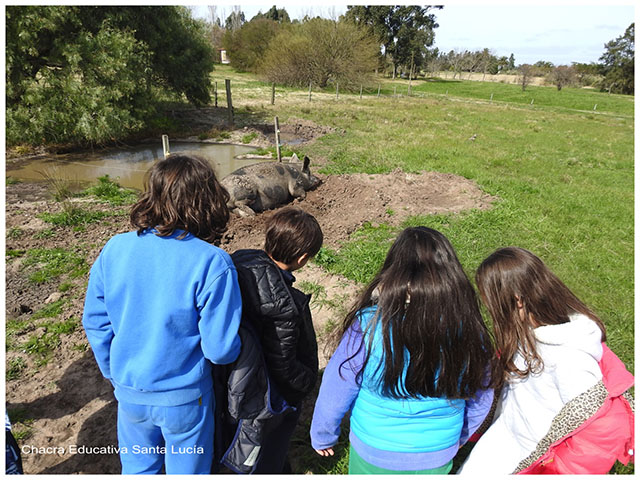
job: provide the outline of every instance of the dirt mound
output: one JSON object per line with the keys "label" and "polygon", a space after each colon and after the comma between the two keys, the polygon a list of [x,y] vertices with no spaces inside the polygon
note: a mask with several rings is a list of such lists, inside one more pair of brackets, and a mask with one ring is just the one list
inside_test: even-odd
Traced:
{"label": "dirt mound", "polygon": [[[366,222],[379,223],[383,222],[398,225],[409,216],[433,214],[456,213],[466,210],[489,208],[495,198],[485,193],[472,181],[456,175],[435,172],[407,173],[397,170],[387,174],[347,174],[326,176],[318,175],[323,183],[313,191],[308,192],[305,200],[294,203],[316,217],[323,230],[326,247],[337,248],[358,228]],[[222,241],[222,247],[230,251],[240,248],[260,248],[264,231],[264,225],[270,214],[266,212],[255,217],[234,217]]]}

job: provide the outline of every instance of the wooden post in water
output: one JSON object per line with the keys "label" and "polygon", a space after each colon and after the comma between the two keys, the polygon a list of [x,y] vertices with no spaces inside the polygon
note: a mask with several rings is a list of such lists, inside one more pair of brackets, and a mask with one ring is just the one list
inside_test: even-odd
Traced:
{"label": "wooden post in water", "polygon": [[272,83],[271,101],[271,105],[274,105],[275,101],[275,83],[276,82]]}
{"label": "wooden post in water", "polygon": [[234,118],[232,102],[231,91],[231,83],[230,79],[225,79],[225,84],[227,100],[228,116],[228,122],[230,127],[232,127],[234,123]]}
{"label": "wooden post in water", "polygon": [[280,145],[280,138],[279,121],[277,115],[275,118],[275,138],[276,146],[277,158],[278,162],[282,162],[281,156]]}
{"label": "wooden post in water", "polygon": [[164,134],[162,136],[162,141],[164,158],[171,154],[170,153],[169,140],[168,135]]}

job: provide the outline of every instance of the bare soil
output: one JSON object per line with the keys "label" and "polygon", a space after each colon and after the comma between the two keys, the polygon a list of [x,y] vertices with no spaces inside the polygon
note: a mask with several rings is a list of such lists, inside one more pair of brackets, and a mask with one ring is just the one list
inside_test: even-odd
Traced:
{"label": "bare soil", "polygon": [[[120,473],[120,463],[116,452],[116,406],[110,383],[103,379],[98,369],[80,323],[88,273],[74,279],[64,274],[38,285],[27,279],[39,266],[26,264],[28,250],[62,248],[82,254],[90,266],[107,240],[115,234],[129,230],[127,209],[85,199],[70,200],[86,209],[108,211],[114,215],[82,228],[52,226],[39,217],[42,213],[62,211],[63,204],[52,200],[47,185],[20,183],[6,186],[6,321],[17,328],[7,329],[6,369],[15,373],[6,381],[6,405],[23,450],[24,473]],[[453,212],[489,208],[494,199],[481,191],[472,181],[453,175],[434,172],[408,173],[399,170],[383,175],[363,174],[320,176],[323,184],[295,204],[316,216],[323,230],[326,246],[337,250],[364,222],[398,224],[410,215]],[[298,285],[318,285],[322,293],[315,295],[312,304],[314,322],[321,346],[321,364],[326,365],[327,357],[322,347],[327,335],[327,326],[340,319],[361,287],[350,280],[329,274],[318,265],[310,264],[296,273]],[[266,212],[255,217],[233,217],[219,246],[230,253],[240,248],[261,248],[265,222],[272,212]],[[76,329],[71,334],[61,334],[48,359],[32,352],[26,345],[30,338],[43,336],[47,331],[46,322],[77,321]],[[35,319],[33,314],[62,299],[62,312],[55,318]],[[302,425],[292,452],[309,452],[308,434]],[[310,141],[325,130],[315,131],[310,125],[303,125],[298,132]],[[308,425],[315,398],[308,398],[301,424]],[[300,455],[295,454],[293,460],[294,472],[305,474],[307,470],[300,462]]]}

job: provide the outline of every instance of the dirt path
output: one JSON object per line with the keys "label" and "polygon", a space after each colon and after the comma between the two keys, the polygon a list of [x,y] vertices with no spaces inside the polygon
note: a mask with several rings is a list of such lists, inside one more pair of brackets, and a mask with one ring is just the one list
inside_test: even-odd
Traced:
{"label": "dirt path", "polygon": [[[42,214],[62,211],[63,205],[50,199],[45,186],[38,184],[14,184],[6,187],[6,273],[7,369],[6,396],[7,406],[22,448],[25,473],[119,473],[120,467],[116,452],[116,412],[111,385],[103,379],[96,365],[80,324],[88,269],[109,237],[117,233],[129,230],[126,207],[112,207],[85,199],[73,199],[71,204],[93,211],[108,211],[111,215],[83,229],[71,227],[55,227],[40,218]],[[408,216],[489,208],[493,199],[484,193],[471,181],[454,175],[431,172],[412,174],[395,171],[385,175],[347,175],[321,176],[323,184],[295,204],[316,216],[325,234],[325,246],[337,250],[363,222],[398,224]],[[321,342],[326,336],[327,325],[339,320],[357,294],[359,286],[348,280],[328,273],[314,263],[296,273],[298,285],[314,291],[312,303],[315,327]],[[261,248],[265,223],[270,211],[252,218],[233,217],[220,246],[229,252],[241,248]],[[73,253],[86,263],[75,273],[64,273],[36,285],[30,277],[43,268],[41,264],[29,264],[31,252],[38,249],[51,252],[53,248]],[[53,324],[61,322],[70,325],[71,333],[52,334]],[[38,341],[49,340],[51,354],[38,353]],[[55,306],[59,308],[53,317],[36,318]],[[309,398],[305,415],[310,415],[314,400]],[[307,432],[300,432],[300,438],[308,438]],[[327,358],[321,355],[323,367]]]}

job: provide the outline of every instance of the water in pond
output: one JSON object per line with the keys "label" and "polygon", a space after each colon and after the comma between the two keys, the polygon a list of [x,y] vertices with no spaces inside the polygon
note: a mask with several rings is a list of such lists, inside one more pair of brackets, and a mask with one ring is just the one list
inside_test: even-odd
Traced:
{"label": "water in pond", "polygon": [[[94,182],[99,177],[108,175],[123,187],[141,189],[143,188],[144,175],[154,162],[164,157],[161,143],[158,145],[142,145],[125,149],[113,150],[108,152],[61,155],[30,160],[14,165],[8,165],[6,175],[22,181],[42,181],[46,178],[51,178],[68,181],[81,185]],[[263,159],[241,159],[235,157],[252,152],[255,148],[242,145],[188,142],[170,142],[170,153],[191,152],[209,160],[214,167],[219,179],[241,167],[264,161]]]}

